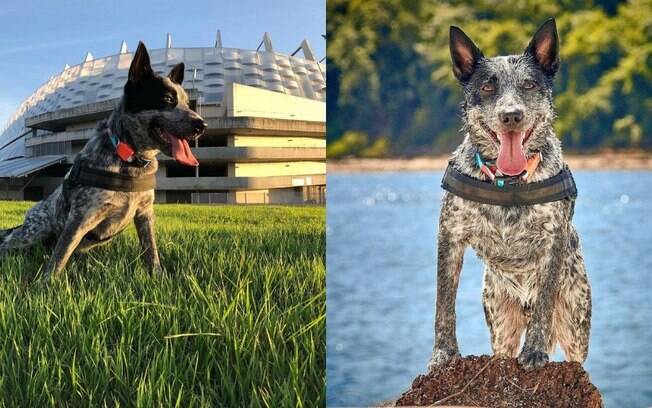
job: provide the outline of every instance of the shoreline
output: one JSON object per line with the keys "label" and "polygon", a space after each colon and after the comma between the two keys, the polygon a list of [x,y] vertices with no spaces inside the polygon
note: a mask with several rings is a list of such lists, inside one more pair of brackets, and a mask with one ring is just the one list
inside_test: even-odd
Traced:
{"label": "shoreline", "polygon": [[[444,170],[450,155],[438,155],[436,156],[422,156],[410,158],[385,158],[381,159],[361,158],[353,158],[333,160],[327,160],[327,173],[340,173],[376,172],[397,171],[431,171]],[[565,161],[572,170],[652,170],[652,152],[601,152],[584,154],[570,153],[564,155]]]}

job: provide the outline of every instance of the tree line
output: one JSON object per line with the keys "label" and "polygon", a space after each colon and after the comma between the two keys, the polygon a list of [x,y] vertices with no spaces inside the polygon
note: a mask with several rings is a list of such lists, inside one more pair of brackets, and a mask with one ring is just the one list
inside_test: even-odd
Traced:
{"label": "tree line", "polygon": [[566,149],[587,150],[606,148],[652,148],[652,0],[615,1],[525,0],[521,1],[329,0],[327,4],[327,93],[329,157],[356,156],[381,156],[393,154],[442,153],[451,150],[461,140],[459,110],[461,91],[452,74],[448,43],[449,25],[459,25],[488,56],[521,53],[538,26],[549,17],[556,17],[561,43],[560,55],[562,64],[555,81],[556,130]]}

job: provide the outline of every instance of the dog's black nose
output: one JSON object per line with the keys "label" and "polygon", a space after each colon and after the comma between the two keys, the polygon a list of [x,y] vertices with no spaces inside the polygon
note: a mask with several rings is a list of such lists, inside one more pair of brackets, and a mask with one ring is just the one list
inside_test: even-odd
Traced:
{"label": "dog's black nose", "polygon": [[194,120],[193,121],[193,129],[195,132],[196,133],[200,133],[204,131],[208,126],[206,122],[205,122],[201,119],[196,119]]}
{"label": "dog's black nose", "polygon": [[504,125],[515,125],[519,123],[523,120],[523,115],[524,117],[523,111],[519,110],[514,110],[516,111],[502,112],[499,114],[499,118]]}

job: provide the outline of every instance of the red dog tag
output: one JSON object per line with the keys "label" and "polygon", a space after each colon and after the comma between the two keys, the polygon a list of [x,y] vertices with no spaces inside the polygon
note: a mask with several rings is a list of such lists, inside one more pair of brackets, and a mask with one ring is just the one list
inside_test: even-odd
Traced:
{"label": "red dog tag", "polygon": [[135,152],[134,151],[129,145],[119,141],[116,147],[116,151],[121,160],[128,162],[132,162],[134,157]]}

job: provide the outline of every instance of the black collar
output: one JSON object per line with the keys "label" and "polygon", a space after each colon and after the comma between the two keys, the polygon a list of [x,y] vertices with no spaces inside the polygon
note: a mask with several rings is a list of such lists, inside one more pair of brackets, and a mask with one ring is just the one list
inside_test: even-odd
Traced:
{"label": "black collar", "polygon": [[108,190],[126,192],[141,192],[155,189],[156,185],[156,178],[154,173],[140,176],[131,176],[126,174],[110,172],[105,170],[91,167],[76,160],[73,165],[68,176],[65,181],[64,187],[73,184],[78,184],[92,187],[96,187]]}
{"label": "black collar", "polygon": [[460,172],[449,162],[442,181],[442,188],[451,193],[465,199],[486,204],[506,206],[521,206],[546,203],[567,199],[575,199],[577,195],[576,185],[569,169],[566,165],[556,176],[539,182],[523,183],[517,178],[509,179],[502,187],[470,177]]}

